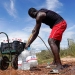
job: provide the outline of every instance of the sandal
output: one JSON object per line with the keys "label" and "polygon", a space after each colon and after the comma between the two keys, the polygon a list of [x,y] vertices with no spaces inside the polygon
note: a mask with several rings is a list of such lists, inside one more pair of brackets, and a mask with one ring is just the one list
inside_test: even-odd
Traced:
{"label": "sandal", "polygon": [[55,69],[53,69],[48,73],[51,74],[59,74],[59,70]]}

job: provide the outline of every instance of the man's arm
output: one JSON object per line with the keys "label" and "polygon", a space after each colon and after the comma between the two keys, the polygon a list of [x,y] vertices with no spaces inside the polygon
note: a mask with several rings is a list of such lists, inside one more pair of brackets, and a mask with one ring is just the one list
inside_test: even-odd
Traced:
{"label": "man's arm", "polygon": [[35,40],[39,33],[41,25],[42,20],[45,16],[47,14],[43,13],[39,13],[36,18],[36,24],[32,32],[32,36],[28,43],[26,44],[25,48],[26,48],[31,45],[34,40]]}

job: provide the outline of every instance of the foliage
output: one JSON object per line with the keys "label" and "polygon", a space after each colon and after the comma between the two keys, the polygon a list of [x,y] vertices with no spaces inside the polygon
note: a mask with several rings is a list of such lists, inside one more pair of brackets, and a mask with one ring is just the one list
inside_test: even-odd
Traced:
{"label": "foliage", "polygon": [[41,52],[36,54],[38,58],[38,62],[39,64],[51,62],[52,60],[52,55],[51,51],[47,50],[42,50]]}
{"label": "foliage", "polygon": [[51,54],[52,56],[51,52],[50,52],[47,50],[42,50],[41,53],[39,53],[37,54],[38,58],[42,59],[43,60],[52,58]]}
{"label": "foliage", "polygon": [[61,58],[62,57],[67,56],[71,56],[75,57],[75,43],[73,44],[66,49],[65,50],[61,50],[60,53]]}
{"label": "foliage", "polygon": [[[38,61],[40,63],[49,62],[50,61],[51,62],[53,58],[52,53],[47,50],[43,50],[39,53],[37,53]],[[75,57],[75,43],[73,44],[66,49],[62,50],[60,50],[60,57],[64,57],[69,56]]]}

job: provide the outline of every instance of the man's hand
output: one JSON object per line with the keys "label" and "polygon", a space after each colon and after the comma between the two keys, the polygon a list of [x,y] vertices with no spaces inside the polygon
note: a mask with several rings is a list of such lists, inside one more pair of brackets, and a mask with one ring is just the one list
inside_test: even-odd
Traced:
{"label": "man's hand", "polygon": [[28,42],[25,46],[25,48],[26,50],[29,46]]}

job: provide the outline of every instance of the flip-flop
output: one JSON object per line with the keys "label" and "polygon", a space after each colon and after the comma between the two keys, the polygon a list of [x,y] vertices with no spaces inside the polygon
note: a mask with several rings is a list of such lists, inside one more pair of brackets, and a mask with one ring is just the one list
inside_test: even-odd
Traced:
{"label": "flip-flop", "polygon": [[59,74],[59,70],[55,69],[53,69],[48,73],[51,74]]}

